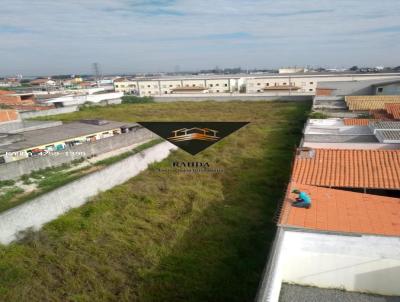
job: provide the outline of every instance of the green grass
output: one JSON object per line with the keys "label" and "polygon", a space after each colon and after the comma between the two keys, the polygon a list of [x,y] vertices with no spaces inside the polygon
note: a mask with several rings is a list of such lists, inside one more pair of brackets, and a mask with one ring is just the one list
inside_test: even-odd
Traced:
{"label": "green grass", "polygon": [[155,139],[141,145],[134,149],[130,151],[125,152],[119,155],[107,158],[103,160],[98,161],[93,165],[100,166],[109,165],[119,161],[135,154],[162,142],[162,139]]}
{"label": "green grass", "polygon": [[[73,210],[47,225],[39,232],[30,232],[21,242],[0,248],[0,301],[173,301],[253,301],[275,232],[275,225],[272,219],[277,203],[281,199],[288,180],[295,146],[300,140],[301,132],[310,104],[295,102],[230,102],[224,103],[201,102],[197,103],[140,104],[115,106],[111,108],[96,108],[82,112],[54,117],[66,121],[84,118],[100,118],[127,121],[165,120],[234,121],[250,121],[248,125],[194,157],[181,151],[173,152],[170,157],[125,183],[99,195],[80,208]],[[224,168],[224,172],[220,174],[159,173],[157,168],[168,168],[175,161],[208,161],[212,167]]]}
{"label": "green grass", "polygon": [[0,188],[11,186],[15,184],[15,181],[13,180],[0,180]]}
{"label": "green grass", "polygon": [[127,104],[147,103],[153,103],[154,101],[153,97],[148,97],[128,96],[123,96],[122,99],[122,103]]}
{"label": "green grass", "polygon": [[[92,172],[92,166],[85,166],[79,169],[69,170],[68,169],[84,161],[84,158],[75,160],[68,164],[66,163],[56,167],[51,167],[35,171],[21,177],[21,179],[25,185],[36,183],[38,188],[31,192],[23,194],[24,190],[16,187],[11,190],[7,189],[5,194],[2,197],[0,194],[0,213],[37,197],[78,179]],[[100,161],[96,162],[93,166],[97,166],[98,170],[110,165],[155,145],[161,142],[160,138],[144,143],[129,151],[116,156],[110,157]],[[10,186],[16,183],[12,180],[6,180],[4,181],[0,181],[0,188],[3,186]]]}

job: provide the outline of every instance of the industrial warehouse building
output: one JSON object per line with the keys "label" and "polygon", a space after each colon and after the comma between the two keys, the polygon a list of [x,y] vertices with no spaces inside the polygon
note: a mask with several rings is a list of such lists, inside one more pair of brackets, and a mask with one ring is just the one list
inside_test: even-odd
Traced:
{"label": "industrial warehouse building", "polygon": [[237,94],[244,93],[248,94],[283,95],[315,95],[318,83],[336,81],[350,81],[359,82],[371,80],[389,80],[400,76],[400,74],[387,74],[383,73],[379,74],[342,74],[302,73],[298,74],[292,73],[287,74],[271,74],[251,75],[247,74],[229,75],[214,75],[192,76],[172,77],[150,78],[135,78],[131,79],[121,78],[114,81],[114,85],[115,91],[145,96],[167,96],[173,94],[198,94],[207,93],[212,95]]}

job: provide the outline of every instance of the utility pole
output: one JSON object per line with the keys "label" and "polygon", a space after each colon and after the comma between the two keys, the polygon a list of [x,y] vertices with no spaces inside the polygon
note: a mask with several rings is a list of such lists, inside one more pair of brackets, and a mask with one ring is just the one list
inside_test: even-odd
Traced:
{"label": "utility pole", "polygon": [[100,64],[96,62],[92,64],[95,77],[96,83],[97,83],[97,87],[101,86],[100,85],[100,82],[102,77],[101,73]]}

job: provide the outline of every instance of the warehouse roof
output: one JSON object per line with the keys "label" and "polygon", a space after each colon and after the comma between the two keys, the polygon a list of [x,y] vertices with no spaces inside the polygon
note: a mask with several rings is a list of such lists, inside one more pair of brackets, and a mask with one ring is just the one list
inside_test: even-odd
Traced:
{"label": "warehouse roof", "polygon": [[292,181],[299,183],[311,185],[333,187],[367,188],[400,190],[400,150],[362,150],[330,149],[299,149],[295,159],[292,177]]}
{"label": "warehouse roof", "polygon": [[[288,188],[279,222],[280,225],[298,228],[332,232],[381,235],[388,236],[400,236],[400,198],[387,197],[369,194],[359,193],[306,185],[295,183],[291,183]],[[292,207],[292,203],[298,195],[291,192],[294,188],[308,193],[312,200],[312,205],[310,209]]]}
{"label": "warehouse roof", "polygon": [[[74,122],[48,128],[29,131],[18,133],[22,136],[20,141],[10,144],[4,145],[0,145],[0,153],[18,151],[38,146],[50,144],[56,142],[70,139],[91,134],[123,127],[128,125],[126,123],[111,121],[107,121],[107,123],[98,125],[80,122]],[[136,124],[130,124],[127,126],[138,125]]]}
{"label": "warehouse roof", "polygon": [[400,95],[368,95],[366,96],[346,96],[345,101],[350,111],[351,110],[364,110],[385,109],[385,104],[390,103],[400,103]]}

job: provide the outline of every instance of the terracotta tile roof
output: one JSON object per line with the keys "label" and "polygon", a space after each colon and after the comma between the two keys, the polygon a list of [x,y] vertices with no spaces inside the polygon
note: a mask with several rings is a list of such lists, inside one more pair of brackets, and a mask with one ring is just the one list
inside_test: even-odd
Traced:
{"label": "terracotta tile roof", "polygon": [[[331,189],[313,186],[291,183],[288,187],[287,194],[283,206],[278,225],[332,232],[337,232],[367,234],[371,234],[389,236],[400,236],[400,199],[396,198]],[[312,200],[312,207],[308,209],[292,207],[291,202],[296,198],[295,194],[289,193],[295,188],[307,192],[310,196]]]}
{"label": "terracotta tile roof", "polygon": [[393,119],[400,120],[400,103],[385,103],[385,108],[387,112],[391,115]]}
{"label": "terracotta tile roof", "polygon": [[372,119],[363,119],[351,118],[347,118],[343,120],[344,124],[344,125],[348,126],[352,126],[356,125],[361,126],[368,126],[368,125],[370,121],[375,121]]}
{"label": "terracotta tile roof", "polygon": [[391,116],[386,110],[382,109],[373,109],[375,110],[370,110],[369,114],[374,118],[372,119],[381,120],[391,120],[392,118]]}
{"label": "terracotta tile roof", "polygon": [[374,95],[372,96],[347,96],[345,97],[345,101],[350,111],[351,110],[362,110],[367,111],[365,110],[385,109],[385,104],[390,103],[400,103],[400,95],[389,96],[377,95],[379,96]]}
{"label": "terracotta tile roof", "polygon": [[0,95],[4,95],[15,94],[16,92],[15,91],[1,90],[0,91]]}
{"label": "terracotta tile roof", "polygon": [[400,150],[357,150],[335,149],[312,149],[309,151],[303,151],[299,150],[296,156],[292,176],[292,181],[299,183],[311,185],[330,187],[367,188],[384,189],[389,189],[400,190]]}

